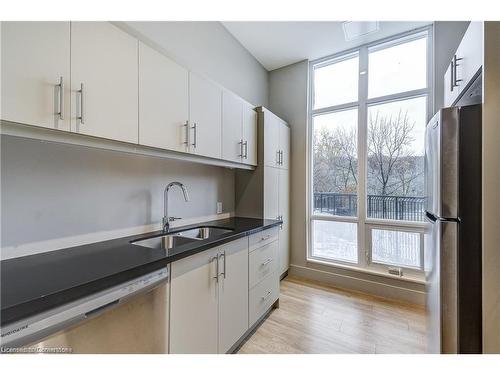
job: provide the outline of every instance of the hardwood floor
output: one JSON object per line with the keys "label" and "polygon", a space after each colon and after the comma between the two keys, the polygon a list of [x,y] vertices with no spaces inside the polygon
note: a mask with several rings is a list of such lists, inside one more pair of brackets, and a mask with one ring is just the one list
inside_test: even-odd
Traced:
{"label": "hardwood floor", "polygon": [[239,349],[238,353],[247,354],[256,354],[333,353],[425,353],[425,311],[423,307],[400,303],[354,292],[330,287],[287,276],[281,283],[280,307],[274,310]]}

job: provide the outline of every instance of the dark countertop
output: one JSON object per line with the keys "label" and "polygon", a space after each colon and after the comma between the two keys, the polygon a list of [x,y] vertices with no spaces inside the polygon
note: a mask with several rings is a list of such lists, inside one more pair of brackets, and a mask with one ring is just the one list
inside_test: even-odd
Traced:
{"label": "dark countertop", "polygon": [[126,237],[79,246],[1,261],[1,293],[0,297],[1,309],[1,326],[6,325],[59,306],[130,280],[166,266],[170,263],[208,249],[281,224],[281,221],[236,217],[201,223],[171,229],[170,233],[202,226],[212,226],[233,229],[233,232],[204,240],[186,243],[168,251],[140,246],[130,243],[133,241],[163,235],[162,231]]}

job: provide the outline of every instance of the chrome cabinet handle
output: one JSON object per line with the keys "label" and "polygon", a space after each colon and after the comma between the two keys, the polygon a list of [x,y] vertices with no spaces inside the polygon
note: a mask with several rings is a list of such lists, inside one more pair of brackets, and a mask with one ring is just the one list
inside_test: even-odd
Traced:
{"label": "chrome cabinet handle", "polygon": [[262,237],[261,238],[262,241],[269,239],[271,236],[271,234],[266,235],[268,236]]}
{"label": "chrome cabinet handle", "polygon": [[243,144],[245,150],[243,158],[244,157],[246,159],[248,159],[248,141],[244,141]]}
{"label": "chrome cabinet handle", "polygon": [[190,144],[195,148],[197,147],[197,125],[195,122],[191,128],[192,130],[193,128],[193,134],[194,142]]}
{"label": "chrome cabinet handle", "polygon": [[271,291],[268,291],[266,295],[261,297],[262,301],[263,301],[267,300],[270,296],[271,295]]}
{"label": "chrome cabinet handle", "polygon": [[80,124],[84,124],[85,123],[84,106],[84,85],[85,84],[81,83],[80,88],[80,90],[76,91],[79,93],[80,97],[80,115],[76,118],[80,120]]}
{"label": "chrome cabinet handle", "polygon": [[450,91],[453,91],[454,87],[454,62],[452,59],[450,66]]}
{"label": "chrome cabinet handle", "polygon": [[186,131],[185,137],[185,141],[182,143],[185,144],[187,146],[189,146],[189,123],[187,120],[184,125],[183,123],[183,127],[185,127]]}
{"label": "chrome cabinet handle", "polygon": [[64,81],[62,75],[59,80],[59,83],[55,86],[58,87],[58,97],[59,95],[58,102],[58,108],[59,106],[57,113],[59,116],[59,120],[64,120]]}
{"label": "chrome cabinet handle", "polygon": [[283,150],[281,150],[280,153],[280,165],[283,165]]}
{"label": "chrome cabinet handle", "polygon": [[238,157],[243,158],[243,139],[239,139],[241,140],[238,142],[240,150],[240,152],[238,156]]}
{"label": "chrome cabinet handle", "polygon": [[278,166],[280,163],[280,150],[278,150],[277,153],[277,162],[276,162]]}
{"label": "chrome cabinet handle", "polygon": [[210,262],[211,264],[214,260],[216,263],[216,276],[212,277],[217,280],[216,281],[218,284],[219,278],[219,268],[218,257],[217,255],[210,259]]}
{"label": "chrome cabinet handle", "polygon": [[271,262],[273,260],[270,258],[269,257],[266,261],[261,263],[261,266],[265,266]]}
{"label": "chrome cabinet handle", "polygon": [[452,87],[456,87],[460,85],[457,84],[463,80],[461,79],[457,79],[457,67],[461,65],[457,62],[460,61],[464,58],[458,58],[456,57],[458,56],[454,55],[452,63],[453,71],[454,71],[452,77],[453,75],[453,80]]}
{"label": "chrome cabinet handle", "polygon": [[226,279],[226,257],[225,250],[223,253],[219,254],[219,259],[222,258],[223,258],[223,269],[225,270],[218,275],[223,275],[224,279]]}

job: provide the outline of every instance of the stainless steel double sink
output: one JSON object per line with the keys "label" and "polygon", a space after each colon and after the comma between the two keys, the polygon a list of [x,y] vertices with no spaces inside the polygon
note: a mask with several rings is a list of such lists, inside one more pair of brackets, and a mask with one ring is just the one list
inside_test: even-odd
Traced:
{"label": "stainless steel double sink", "polygon": [[204,226],[206,227],[199,227],[155,237],[149,238],[142,240],[133,241],[132,244],[150,248],[168,250],[186,244],[210,238],[217,237],[221,235],[233,232],[232,229]]}

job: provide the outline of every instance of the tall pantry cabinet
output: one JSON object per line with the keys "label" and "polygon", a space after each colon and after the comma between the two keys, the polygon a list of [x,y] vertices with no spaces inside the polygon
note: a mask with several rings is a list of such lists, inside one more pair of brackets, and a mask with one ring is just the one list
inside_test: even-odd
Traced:
{"label": "tall pantry cabinet", "polygon": [[236,215],[241,216],[282,220],[284,224],[280,227],[279,236],[279,262],[278,269],[281,276],[289,269],[289,235],[290,231],[289,220],[290,215],[289,202],[289,191],[290,129],[288,124],[283,120],[264,107],[259,107],[257,111],[258,115],[258,165],[255,171],[236,171]]}

